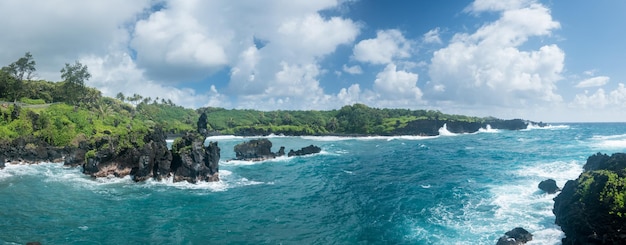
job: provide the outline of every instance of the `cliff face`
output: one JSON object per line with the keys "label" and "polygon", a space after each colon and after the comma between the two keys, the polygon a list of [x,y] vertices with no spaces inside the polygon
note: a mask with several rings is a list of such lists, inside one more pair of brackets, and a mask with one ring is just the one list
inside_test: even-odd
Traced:
{"label": "cliff face", "polygon": [[563,240],[563,244],[626,244],[626,153],[616,153],[610,156],[598,153],[589,157],[584,167],[584,172],[575,180],[568,181],[559,195],[553,199],[555,200],[553,212],[556,217],[555,223],[560,226],[566,236]]}

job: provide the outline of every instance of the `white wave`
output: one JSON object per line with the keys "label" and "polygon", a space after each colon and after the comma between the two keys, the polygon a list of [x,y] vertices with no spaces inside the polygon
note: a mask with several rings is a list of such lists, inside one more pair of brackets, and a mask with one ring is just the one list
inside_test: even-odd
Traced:
{"label": "white wave", "polygon": [[53,171],[50,169],[63,169],[63,163],[50,163],[48,162],[36,164],[30,164],[19,162],[21,163],[6,163],[4,169],[0,171],[0,179],[9,177],[14,176],[35,175],[39,175],[43,173],[49,172]]}
{"label": "white wave", "polygon": [[254,161],[238,160],[234,160],[220,161],[220,165],[229,166],[246,166],[253,165],[262,164],[270,162],[285,162],[290,160],[292,158],[285,156],[281,156],[271,159],[269,159],[261,161]]}
{"label": "white wave", "polygon": [[207,190],[211,192],[222,192],[228,190],[228,184],[223,180],[218,181],[214,182],[205,182],[203,181],[195,183],[190,183],[186,181],[174,182],[173,179],[173,175],[168,178],[160,181],[152,179],[148,179],[145,183],[145,186],[152,188],[158,186],[172,187],[178,189],[203,190]]}
{"label": "white wave", "polygon": [[[523,227],[534,235],[533,240],[530,244],[560,244],[563,234],[558,226],[554,225],[554,216],[552,212],[554,194],[543,193],[536,187],[541,180],[549,178],[555,179],[561,188],[567,180],[576,178],[582,170],[581,163],[576,161],[556,161],[531,163],[511,173],[515,176],[503,184],[488,185],[487,193],[467,193],[463,191],[456,193],[455,199],[468,200],[461,204],[447,204],[443,202],[424,210],[427,214],[429,223],[454,230],[461,237],[471,237],[476,244],[492,244],[507,231],[516,227]],[[438,244],[458,244],[459,237],[443,237],[436,237]],[[433,239],[438,232],[431,234],[421,234],[426,231],[417,229],[414,234],[421,239]]]}
{"label": "white wave", "polygon": [[288,136],[283,135],[285,134],[280,134],[278,135],[271,133],[272,134],[262,137],[265,138],[281,138],[290,137]]}
{"label": "white wave", "polygon": [[445,124],[439,129],[439,135],[446,136],[456,136],[457,134],[450,132],[447,128],[447,124],[443,123]]}
{"label": "white wave", "polygon": [[352,137],[334,136],[299,136],[301,139],[319,141],[336,141],[353,140],[359,138],[357,137]]}
{"label": "white wave", "polygon": [[622,149],[626,148],[626,139],[622,140],[606,140],[592,144],[597,148],[605,148],[614,149],[618,148]]}
{"label": "white wave", "polygon": [[[567,162],[561,161],[555,161],[553,162],[537,163],[522,167],[522,168],[514,172],[515,175],[538,181],[544,180],[550,178],[555,180],[560,187],[562,187],[568,179],[569,180],[576,179],[581,172],[583,171],[582,166],[583,164],[577,161],[571,161]],[[539,182],[535,183],[538,184]]]}
{"label": "white wave", "polygon": [[536,124],[530,123],[528,123],[526,130],[540,129],[549,130],[568,129],[571,127],[568,125],[553,125],[549,124],[542,127]]}
{"label": "white wave", "polygon": [[213,141],[226,140],[241,139],[245,138],[243,136],[227,135],[219,135],[215,136],[210,136],[205,139],[205,141]]}
{"label": "white wave", "polygon": [[387,139],[388,141],[395,140],[421,140],[437,138],[440,136],[423,136],[409,135],[405,135],[403,136],[391,136]]}
{"label": "white wave", "polygon": [[609,149],[621,149],[626,148],[626,134],[620,134],[618,135],[596,135],[591,138],[592,142],[593,140],[592,146],[596,148]]}
{"label": "white wave", "polygon": [[394,140],[420,140],[436,138],[439,136],[428,136],[406,135],[400,135],[398,136],[360,136],[354,137],[350,136],[300,136],[301,139],[319,141],[323,141],[330,142],[335,141],[358,140],[364,141],[381,140],[391,141]]}
{"label": "white wave", "polygon": [[[513,172],[517,176],[521,179],[512,179],[509,184],[494,186],[490,187],[494,197],[491,204],[497,207],[494,215],[495,219],[511,225],[522,226],[534,234],[534,244],[559,244],[560,240],[563,235],[559,228],[553,225],[554,215],[552,212],[553,204],[553,198],[558,194],[549,194],[541,192],[537,187],[540,181],[550,178],[556,180],[558,187],[563,187],[565,183],[569,180],[577,178],[582,171],[582,163],[575,161],[556,161],[552,162],[545,162],[531,163]],[[523,224],[516,224],[521,221],[528,223]]]}
{"label": "white wave", "polygon": [[432,186],[429,184],[425,185],[419,185],[423,188],[426,189],[430,189]]}
{"label": "white wave", "polygon": [[338,150],[334,152],[336,153],[334,154],[339,154],[337,155],[342,154],[347,154],[350,152],[346,150]]}
{"label": "white wave", "polygon": [[616,135],[596,135],[592,136],[591,140],[600,140],[617,139],[626,139],[626,134],[620,134]]}
{"label": "white wave", "polygon": [[342,169],[343,172],[350,175],[354,175],[353,171],[344,170]]}
{"label": "white wave", "polygon": [[478,132],[485,133],[498,133],[499,131],[498,129],[494,129],[490,126],[492,125],[487,124],[486,127],[487,128],[480,128]]}

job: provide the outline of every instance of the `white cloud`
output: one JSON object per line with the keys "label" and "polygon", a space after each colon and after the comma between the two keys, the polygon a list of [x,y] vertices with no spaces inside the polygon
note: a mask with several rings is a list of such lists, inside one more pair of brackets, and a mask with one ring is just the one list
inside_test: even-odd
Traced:
{"label": "white cloud", "polygon": [[125,47],[124,43],[130,38],[128,32],[124,27],[125,23],[134,22],[139,14],[149,6],[149,0],[126,1],[122,0],[105,0],[83,1],[61,0],[38,1],[34,0],[21,0],[19,1],[0,1],[0,32],[3,33],[0,39],[0,64],[8,64],[15,61],[30,51],[37,64],[37,73],[40,78],[55,81],[60,79],[59,71],[65,63],[72,63],[82,55],[91,54],[103,55],[114,49],[119,49]]}
{"label": "white cloud", "polygon": [[586,79],[578,83],[575,87],[579,88],[596,87],[602,86],[606,84],[610,79],[609,77],[605,76],[596,76],[598,77],[594,77],[587,79]]}
{"label": "white cloud", "polygon": [[440,29],[438,28],[434,28],[436,29],[433,29],[424,34],[423,39],[425,43],[432,43],[441,44],[442,42],[441,38],[440,37]]}
{"label": "white cloud", "polygon": [[363,72],[360,66],[358,65],[356,65],[349,67],[344,64],[343,67],[343,71],[347,73],[355,75],[356,74],[362,74]]}
{"label": "white cloud", "polygon": [[616,89],[607,93],[603,88],[599,88],[595,93],[591,94],[587,91],[583,94],[577,94],[574,100],[570,105],[575,108],[579,107],[586,108],[605,108],[607,107],[622,108],[626,107],[626,88],[623,83],[619,83]]}
{"label": "white cloud", "polygon": [[119,52],[108,54],[103,57],[95,56],[88,56],[81,58],[81,62],[88,66],[91,78],[86,85],[95,87],[102,91],[103,95],[113,97],[119,92],[129,95],[137,93],[145,97],[170,99],[175,103],[187,107],[214,106],[231,106],[226,96],[219,94],[213,85],[210,86],[210,90],[208,94],[197,94],[195,90],[188,88],[177,88],[170,86],[159,84],[146,78],[144,74],[143,70],[139,69],[128,54]]}
{"label": "white cloud", "polygon": [[535,0],[476,0],[465,10],[474,13],[478,13],[486,11],[499,11],[519,9],[527,5],[532,2],[535,2]]}
{"label": "white cloud", "polygon": [[341,105],[349,105],[360,102],[360,98],[361,90],[359,84],[353,84],[348,88],[342,88],[338,94],[337,95],[337,99],[340,101]]}
{"label": "white cloud", "polygon": [[377,75],[374,84],[375,91],[379,93],[384,100],[412,100],[416,101],[421,99],[422,93],[416,85],[418,78],[418,74],[413,73],[401,70],[399,72],[395,64],[388,64],[384,70]]}
{"label": "white cloud", "polygon": [[388,30],[382,30],[377,32],[377,37],[373,39],[368,39],[360,41],[353,49],[353,57],[358,61],[363,62],[367,62],[375,64],[386,64],[391,63],[394,59],[411,57],[412,43],[404,37],[404,35],[399,30],[393,29]]}
{"label": "white cloud", "polygon": [[594,76],[597,71],[597,69],[591,69],[593,70],[588,70],[583,72],[583,74],[587,75],[588,76]]}
{"label": "white cloud", "polygon": [[[561,96],[556,93],[556,82],[560,80],[564,64],[564,53],[557,45],[545,45],[534,51],[525,51],[519,50],[519,46],[525,43],[530,37],[550,35],[552,30],[559,28],[559,23],[552,20],[549,9],[542,5],[526,1],[515,1],[511,6],[503,4],[499,1],[476,1],[472,6],[471,10],[477,13],[481,11],[503,11],[500,18],[494,22],[485,24],[472,34],[460,33],[455,35],[448,46],[435,52],[429,68],[429,74],[432,80],[432,94],[427,94],[431,99],[439,100],[456,101],[456,103],[483,104],[483,105],[494,104],[504,106],[527,106],[531,103],[558,102],[562,100]],[[522,8],[512,8],[517,6]]]}

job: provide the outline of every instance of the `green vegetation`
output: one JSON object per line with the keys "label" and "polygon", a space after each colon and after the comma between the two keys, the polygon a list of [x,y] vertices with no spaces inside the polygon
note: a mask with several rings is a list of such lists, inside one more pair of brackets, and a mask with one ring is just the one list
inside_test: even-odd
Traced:
{"label": "green vegetation", "polygon": [[103,96],[99,90],[85,86],[85,82],[91,77],[86,66],[77,61],[73,64],[67,64],[60,70],[63,81],[55,82],[31,79],[35,71],[35,61],[30,53],[26,53],[24,57],[0,70],[0,140],[11,140],[21,137],[33,137],[54,146],[78,145],[78,142],[86,140],[93,144],[101,139],[123,146],[141,146],[145,135],[154,127],[159,127],[169,134],[182,134],[197,129],[196,123],[202,113],[206,113],[209,132],[223,134],[264,134],[313,135],[344,134],[371,135],[390,135],[405,127],[415,120],[427,120],[451,122],[484,122],[494,118],[480,118],[446,114],[432,110],[385,109],[371,108],[362,104],[357,104],[345,106],[338,110],[322,111],[283,111],[231,110],[210,107],[194,110],[175,105],[170,99],[145,97],[137,94],[127,96],[120,92],[113,98]]}
{"label": "green vegetation", "polygon": [[608,209],[610,214],[622,217],[626,214],[626,177],[618,175],[617,173],[609,170],[595,170],[593,171],[585,172],[578,178],[578,187],[577,191],[580,196],[580,201],[592,205],[592,202],[596,202],[598,201]]}

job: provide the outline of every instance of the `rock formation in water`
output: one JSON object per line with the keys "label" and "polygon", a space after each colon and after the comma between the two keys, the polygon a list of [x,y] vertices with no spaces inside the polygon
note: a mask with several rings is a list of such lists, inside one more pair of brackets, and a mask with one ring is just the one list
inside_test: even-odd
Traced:
{"label": "rock formation in water", "polygon": [[[277,153],[271,152],[272,142],[267,139],[254,139],[249,141],[238,144],[234,147],[235,155],[235,160],[258,161],[262,161],[272,159],[281,156],[285,156],[285,147],[281,146],[281,147]],[[313,154],[321,152],[321,148],[311,145],[296,151],[292,150],[289,150],[288,157],[306,155]]]}
{"label": "rock formation in water", "polygon": [[173,173],[175,182],[182,181],[187,181],[191,183],[195,183],[199,181],[206,181],[210,182],[215,181],[219,181],[219,167],[220,151],[217,142],[210,142],[208,146],[204,146],[204,137],[198,134],[188,133],[179,140],[175,141],[172,146],[173,158],[171,165],[171,170]]}
{"label": "rock formation in water", "polygon": [[538,188],[543,191],[550,194],[553,194],[561,190],[557,185],[555,180],[551,179],[541,181],[538,185]]}
{"label": "rock formation in water", "polygon": [[599,153],[588,157],[583,173],[575,180],[571,180],[567,182],[558,196],[554,198],[554,205],[553,212],[556,217],[555,223],[560,226],[566,237],[562,239],[563,244],[626,244],[626,153],[616,153],[610,156]]}
{"label": "rock formation in water", "polygon": [[275,158],[276,154],[271,151],[272,143],[269,139],[254,139],[249,141],[238,144],[234,146],[235,156],[236,160],[261,161]]}
{"label": "rock formation in water", "polygon": [[145,136],[142,143],[137,142],[130,145],[121,145],[118,139],[110,137],[104,137],[95,143],[94,149],[85,153],[85,162],[83,165],[83,173],[87,174],[93,177],[105,177],[111,175],[118,177],[123,177],[127,175],[132,175],[134,181],[142,181],[153,177],[159,179],[169,176],[169,166],[172,159],[172,154],[168,149],[165,141],[166,137],[164,133],[161,129],[157,128],[149,134]]}
{"label": "rock formation in water", "polygon": [[301,149],[296,151],[290,150],[288,154],[288,157],[296,156],[300,156],[314,154],[321,152],[321,148],[313,145],[309,145],[309,146],[301,148]]}
{"label": "rock formation in water", "polygon": [[531,233],[524,229],[520,227],[517,227],[510,231],[506,232],[504,236],[500,237],[497,242],[496,245],[518,245],[527,243],[527,242],[532,240],[533,236]]}

